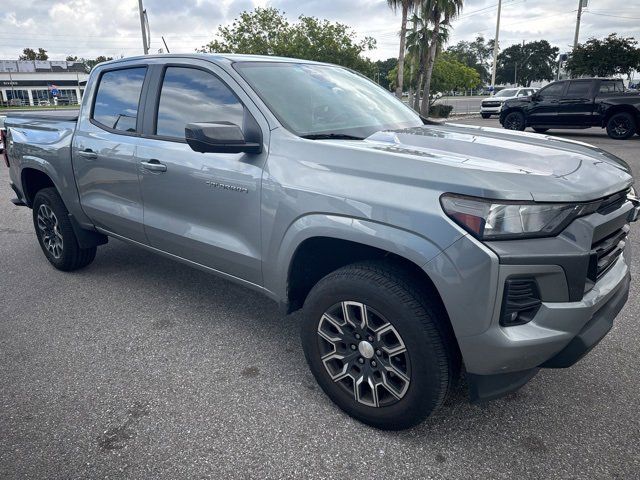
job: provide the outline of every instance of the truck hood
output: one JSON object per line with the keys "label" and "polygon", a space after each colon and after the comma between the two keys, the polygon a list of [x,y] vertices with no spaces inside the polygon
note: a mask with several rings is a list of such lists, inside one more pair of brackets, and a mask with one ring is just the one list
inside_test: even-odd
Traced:
{"label": "truck hood", "polygon": [[492,128],[453,124],[439,124],[391,131],[380,131],[359,142],[348,142],[351,147],[403,156],[444,167],[456,167],[456,171],[447,169],[434,169],[442,176],[441,183],[457,189],[458,193],[473,193],[494,198],[517,199],[532,199],[538,201],[587,201],[606,196],[628,188],[633,182],[630,168],[624,161],[609,153],[585,143],[543,135]]}

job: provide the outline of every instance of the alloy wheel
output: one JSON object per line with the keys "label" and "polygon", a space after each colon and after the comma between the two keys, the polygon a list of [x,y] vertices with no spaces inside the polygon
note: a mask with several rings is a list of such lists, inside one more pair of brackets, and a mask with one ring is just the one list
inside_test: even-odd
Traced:
{"label": "alloy wheel", "polygon": [[44,245],[47,250],[54,258],[58,259],[61,257],[63,250],[63,238],[60,232],[60,228],[58,220],[55,214],[47,204],[41,204],[38,210],[37,219],[37,225]]}
{"label": "alloy wheel", "polygon": [[522,130],[522,119],[520,115],[516,114],[509,114],[505,120],[505,124],[504,125],[506,129],[515,130]]}
{"label": "alloy wheel", "polygon": [[627,135],[632,128],[631,123],[629,119],[623,116],[619,117],[613,118],[613,131],[617,137],[623,137]]}
{"label": "alloy wheel", "polygon": [[410,385],[411,371],[409,355],[404,342],[398,331],[384,316],[365,304],[352,301],[344,301],[334,305],[323,314],[318,324],[317,332],[322,363],[332,380],[359,403],[372,407],[381,407],[394,404],[404,397]]}

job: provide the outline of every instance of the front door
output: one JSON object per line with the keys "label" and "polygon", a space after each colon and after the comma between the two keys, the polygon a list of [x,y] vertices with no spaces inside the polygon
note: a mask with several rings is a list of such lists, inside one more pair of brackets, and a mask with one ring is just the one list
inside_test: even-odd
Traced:
{"label": "front door", "polygon": [[185,141],[185,125],[192,122],[230,122],[244,128],[250,113],[235,93],[215,72],[223,74],[212,67],[172,65],[163,68],[158,80],[159,98],[150,125],[153,130],[146,133],[139,146],[137,152],[144,208],[144,226],[150,245],[161,250],[256,284],[262,283],[260,245],[260,204],[262,175],[266,154],[224,153],[200,153],[193,151]]}
{"label": "front door", "polygon": [[565,87],[565,82],[556,82],[540,90],[537,94],[533,96],[528,114],[529,120],[529,124],[534,125],[552,125],[558,123],[558,110],[559,102]]}
{"label": "front door", "polygon": [[[139,128],[138,114],[140,99],[147,68],[140,66],[103,71],[99,78],[92,111],[88,118],[82,115],[73,142],[72,155],[74,172],[83,210],[96,226],[116,234],[146,244],[143,223],[143,207],[138,174],[139,169],[135,157]],[[88,92],[92,99],[94,92]]]}

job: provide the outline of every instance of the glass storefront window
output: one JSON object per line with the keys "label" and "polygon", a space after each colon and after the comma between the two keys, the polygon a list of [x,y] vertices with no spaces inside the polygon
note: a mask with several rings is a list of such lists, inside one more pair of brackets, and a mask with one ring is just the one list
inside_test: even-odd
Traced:
{"label": "glass storefront window", "polygon": [[7,90],[6,93],[9,105],[12,106],[20,106],[29,105],[29,96],[27,90],[14,89],[12,90]]}

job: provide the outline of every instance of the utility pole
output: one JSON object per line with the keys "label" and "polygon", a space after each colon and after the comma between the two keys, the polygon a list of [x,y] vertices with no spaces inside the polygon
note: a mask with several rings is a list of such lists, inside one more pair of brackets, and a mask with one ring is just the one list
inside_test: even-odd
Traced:
{"label": "utility pole", "polygon": [[497,15],[496,32],[494,42],[493,60],[492,75],[491,86],[495,88],[495,83],[497,63],[498,50],[499,36],[500,20],[501,12],[501,0],[499,0],[498,5]]}
{"label": "utility pole", "polygon": [[583,6],[583,0],[578,0],[578,4],[577,17],[575,31],[573,48],[575,49],[577,47],[579,38],[579,34],[581,18]]}
{"label": "utility pole", "polygon": [[138,0],[139,7],[139,11],[141,27],[142,34],[143,48],[144,54],[147,55],[149,50],[149,46],[147,42],[147,34],[145,22],[145,16],[146,12],[144,11],[143,6],[142,0]]}

